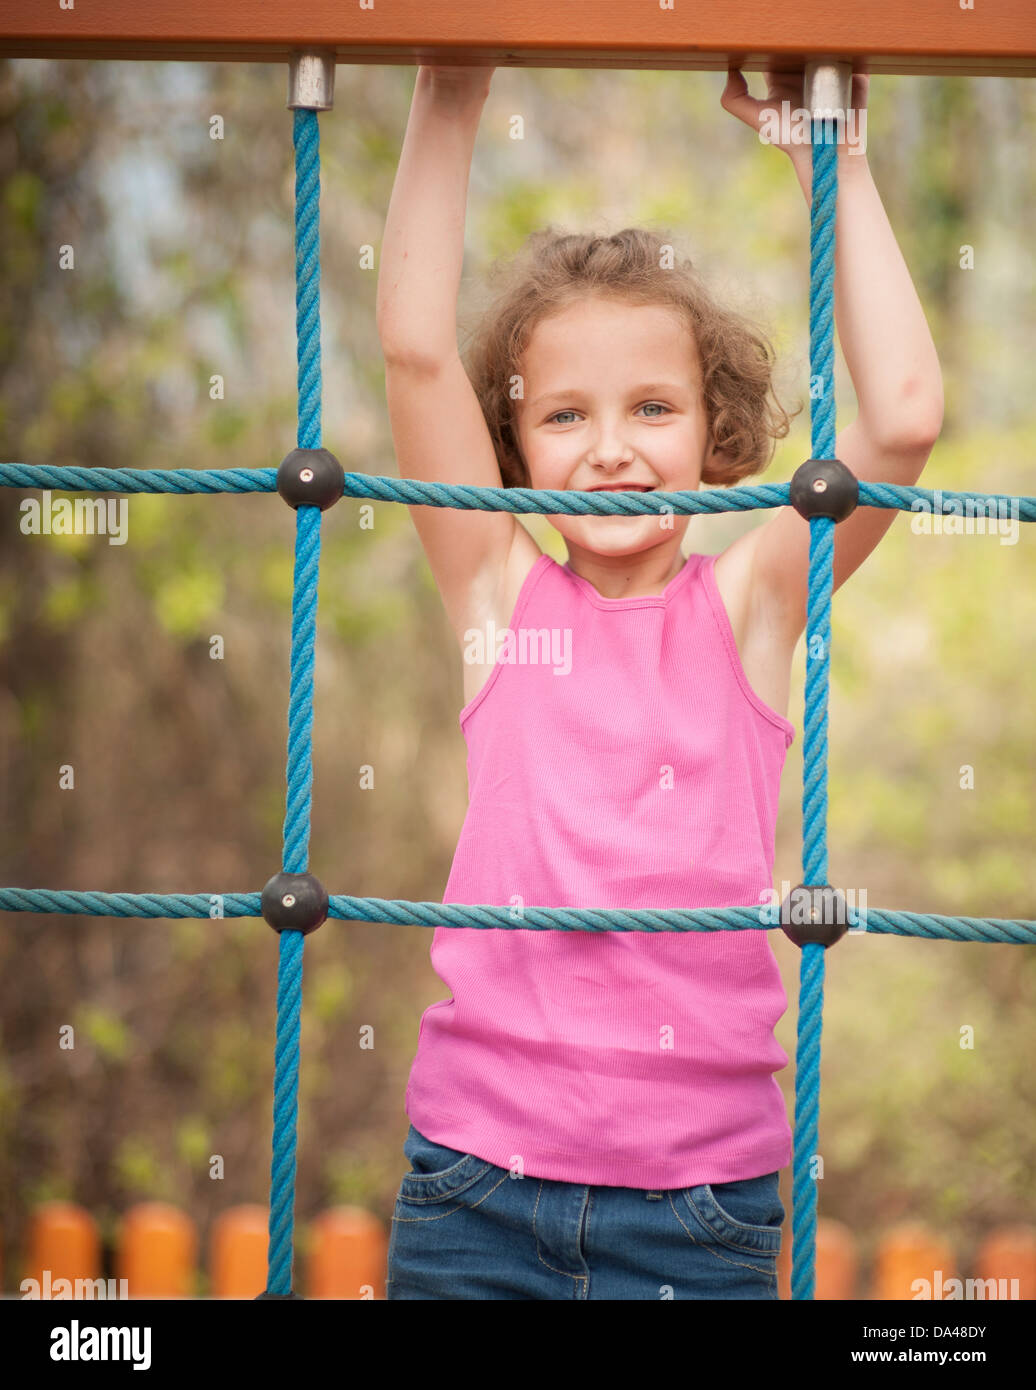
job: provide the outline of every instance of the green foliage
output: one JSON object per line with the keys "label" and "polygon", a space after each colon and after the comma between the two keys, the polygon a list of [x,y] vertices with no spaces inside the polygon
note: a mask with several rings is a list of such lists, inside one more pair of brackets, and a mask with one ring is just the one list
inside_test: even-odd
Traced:
{"label": "green foliage", "polygon": [[195,962],[204,955],[208,947],[210,936],[208,921],[197,919],[183,919],[170,924],[170,933],[173,945],[173,950],[178,961],[185,963]]}
{"label": "green foliage", "polygon": [[167,494],[134,493],[129,500],[129,516],[135,545],[148,552],[169,535],[170,522],[174,521],[173,508],[177,503],[173,503]]}
{"label": "green foliage", "polygon": [[103,1060],[115,1063],[124,1063],[130,1054],[132,1046],[132,1035],[124,1020],[118,1017],[110,1011],[89,1003],[84,1003],[76,1012],[74,1025],[77,1034],[85,1038]]}
{"label": "green foliage", "polygon": [[3,189],[3,212],[9,217],[12,231],[19,231],[36,236],[45,194],[44,182],[29,169],[21,169],[13,172],[7,180]]}
{"label": "green foliage", "polygon": [[255,1041],[247,1025],[238,1019],[224,1018],[213,1022],[208,1055],[204,1059],[201,1081],[204,1095],[216,1110],[240,1104],[252,1095],[258,1069],[255,1051]]}
{"label": "green foliage", "polygon": [[24,1179],[23,1191],[26,1209],[29,1210],[49,1201],[75,1201],[75,1187],[72,1179],[52,1173],[45,1173],[36,1177],[28,1176]]}
{"label": "green foliage", "polygon": [[513,185],[507,199],[494,202],[484,210],[482,217],[480,242],[489,256],[505,254],[533,232],[560,214],[560,207],[554,191],[538,181]]}
{"label": "green foliage", "polygon": [[403,627],[410,606],[405,595],[392,591],[380,593],[369,593],[364,597],[357,593],[358,601],[351,607],[339,604],[336,612],[327,615],[327,624],[345,646],[354,647],[370,644],[382,638],[386,632],[397,631]]}
{"label": "green foliage", "polygon": [[52,419],[64,424],[75,424],[83,419],[93,403],[94,395],[89,381],[81,377],[63,377],[55,381],[50,390],[46,408]]}
{"label": "green foliage", "polygon": [[294,585],[294,574],[291,551],[282,543],[265,547],[253,560],[255,576],[260,595],[280,612],[290,612]]}
{"label": "green foliage", "polygon": [[186,1116],[176,1128],[175,1142],[177,1155],[185,1165],[194,1170],[199,1170],[205,1165],[212,1150],[211,1127],[201,1115]]}
{"label": "green foliage", "polygon": [[171,1197],[171,1189],[155,1144],[148,1136],[130,1134],[117,1146],[113,1160],[113,1176],[125,1192],[128,1199],[167,1200]]}
{"label": "green foliage", "polygon": [[[80,571],[54,583],[47,592],[42,607],[42,615],[54,630],[66,629],[98,602],[99,588],[90,575]],[[78,536],[77,541],[85,540],[86,536]]]}
{"label": "green foliage", "polygon": [[377,1165],[369,1159],[336,1153],[325,1161],[323,1175],[330,1205],[345,1204],[370,1208],[374,1194],[379,1190],[382,1178]]}
{"label": "green foliage", "polygon": [[344,962],[324,962],[309,991],[306,1006],[320,1023],[330,1023],[347,1015],[354,993],[354,982],[352,973]]}
{"label": "green foliage", "polygon": [[171,635],[181,637],[195,637],[219,610],[224,594],[223,578],[216,567],[199,568],[166,575],[155,595],[155,610],[161,624]]}
{"label": "green foliage", "polygon": [[11,1147],[13,1121],[18,1109],[19,1099],[19,1087],[11,1066],[0,1052],[0,1150],[5,1150]]}
{"label": "green foliage", "polygon": [[0,577],[0,650],[7,641],[13,623],[15,619],[17,606],[20,601],[20,597],[14,577],[10,575]]}
{"label": "green foliage", "polygon": [[206,419],[202,427],[203,441],[215,450],[228,449],[249,437],[251,422],[246,412],[229,405],[225,401],[213,404],[218,405]]}

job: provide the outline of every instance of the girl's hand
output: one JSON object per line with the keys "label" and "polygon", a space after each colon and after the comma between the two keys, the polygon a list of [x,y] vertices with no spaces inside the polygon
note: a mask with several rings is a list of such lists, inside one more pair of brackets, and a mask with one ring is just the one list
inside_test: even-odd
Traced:
{"label": "girl's hand", "polygon": [[[793,71],[778,72],[766,69],[767,95],[762,99],[752,98],[748,93],[747,81],[739,69],[733,68],[728,71],[728,79],[720,100],[722,107],[761,134],[765,132],[767,142],[782,150],[794,159],[806,153],[811,159],[810,144],[795,139],[796,121],[781,121],[782,103],[787,100],[791,117],[804,107],[804,67]],[[866,111],[869,82],[868,74],[854,71],[851,81],[850,106],[856,113],[854,130],[862,130],[865,118],[858,114]],[[764,116],[764,112],[776,112],[776,115]]]}
{"label": "girl's hand", "polygon": [[494,66],[459,65],[455,66],[421,65],[418,70],[418,79],[426,81],[434,95],[453,99],[470,97],[484,100],[488,95]]}

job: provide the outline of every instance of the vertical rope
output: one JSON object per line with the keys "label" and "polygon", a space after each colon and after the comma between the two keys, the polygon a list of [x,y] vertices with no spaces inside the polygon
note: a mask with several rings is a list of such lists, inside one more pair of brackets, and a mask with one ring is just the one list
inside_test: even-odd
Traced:
{"label": "vertical rope", "polygon": [[[286,808],[282,868],[285,873],[302,873],[308,870],[312,777],[313,680],[322,514],[317,506],[300,506],[296,512],[296,542],[293,593]],[[287,1296],[292,1290],[299,1048],[304,937],[301,932],[286,930],[279,934],[279,955],[267,1292]],[[296,317],[298,372],[298,448],[318,448],[321,443],[320,267],[319,255],[319,125],[316,111],[295,109],[293,133],[296,165],[295,201]]]}
{"label": "vertical rope", "polygon": [[[823,886],[827,881],[827,746],[830,628],[835,521],[818,516],[810,521],[810,540],[805,703],[803,789],[803,883]],[[793,1168],[793,1238],[792,1299],[813,1299],[815,1292],[816,1180],[812,1165],[817,1152],[825,947],[810,942],[801,948],[796,1070],[795,1125]],[[810,342],[812,458],[835,458],[834,323],[835,218],[837,195],[837,143],[832,121],[813,121],[810,263]]]}
{"label": "vertical rope", "polygon": [[320,272],[319,249],[319,221],[320,165],[318,116],[315,110],[295,109],[294,114],[293,138],[296,161],[295,217],[298,422],[297,444],[299,448],[318,448],[321,444]]}

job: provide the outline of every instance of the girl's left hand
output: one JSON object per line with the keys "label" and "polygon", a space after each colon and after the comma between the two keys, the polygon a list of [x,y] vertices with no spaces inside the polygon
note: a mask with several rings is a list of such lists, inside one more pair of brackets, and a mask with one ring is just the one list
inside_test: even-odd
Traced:
{"label": "girl's left hand", "polygon": [[[760,133],[766,128],[767,142],[783,150],[792,158],[811,148],[808,143],[803,144],[794,139],[795,122],[785,123],[780,120],[782,102],[787,101],[791,115],[804,107],[804,67],[791,71],[776,72],[770,69],[765,70],[768,94],[762,100],[749,96],[747,82],[740,69],[732,68],[728,71],[728,80],[720,99],[722,107]],[[850,105],[858,113],[866,110],[870,75],[854,71],[851,80]],[[790,124],[792,139],[785,139],[784,124]],[[765,111],[776,112],[776,116],[763,117]],[[857,116],[857,129],[861,119]]]}

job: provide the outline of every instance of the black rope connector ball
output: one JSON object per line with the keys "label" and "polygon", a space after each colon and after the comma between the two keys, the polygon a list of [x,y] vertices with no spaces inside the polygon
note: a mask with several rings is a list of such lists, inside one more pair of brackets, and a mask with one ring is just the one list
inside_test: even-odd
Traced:
{"label": "black rope connector ball", "polygon": [[310,873],[294,874],[281,872],[270,879],[261,892],[261,906],[263,918],[278,932],[288,930],[301,932],[304,936],[319,927],[327,918],[329,907],[328,894],[318,879]]}
{"label": "black rope connector ball", "polygon": [[833,945],[847,933],[847,905],[843,894],[828,885],[808,885],[800,884],[791,890],[781,907],[781,925],[784,932],[793,943],[801,947],[807,944],[820,944],[826,947]]}
{"label": "black rope connector ball", "polygon": [[294,1300],[303,1301],[302,1296],[293,1291],[286,1294],[277,1294],[265,1291],[257,1295],[254,1301],[265,1300]]}
{"label": "black rope connector ball", "polygon": [[859,488],[857,478],[843,462],[837,459],[810,459],[800,465],[793,475],[790,485],[790,504],[806,519],[818,516],[827,517],[837,522],[844,520],[854,511],[858,503]]}
{"label": "black rope connector ball", "polygon": [[296,509],[302,505],[311,505],[325,510],[343,497],[345,481],[344,470],[334,455],[324,448],[308,449],[296,448],[285,457],[277,472],[277,490],[287,503]]}

